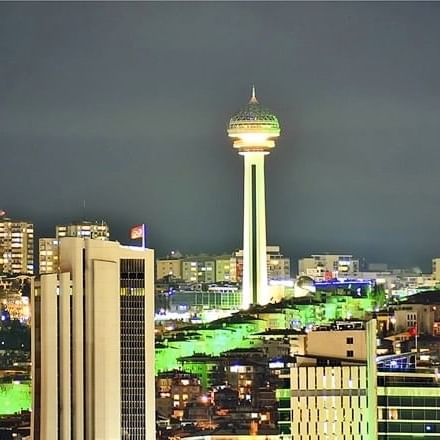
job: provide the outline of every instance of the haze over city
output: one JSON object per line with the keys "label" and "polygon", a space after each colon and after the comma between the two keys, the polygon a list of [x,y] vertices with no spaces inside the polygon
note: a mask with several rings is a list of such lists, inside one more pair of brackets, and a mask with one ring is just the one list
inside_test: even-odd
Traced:
{"label": "haze over city", "polygon": [[438,56],[440,6],[435,3],[181,3],[35,4],[9,3],[0,5],[0,142],[2,153],[0,184],[3,189],[0,205],[13,217],[34,221],[37,237],[53,235],[54,225],[83,217],[108,221],[114,238],[127,243],[129,225],[146,222],[150,227],[150,244],[160,256],[175,247],[185,252],[223,252],[242,246],[242,163],[232,148],[225,130],[230,117],[249,100],[251,85],[255,84],[259,101],[277,114],[283,129],[276,151],[266,161],[268,243],[279,244],[292,259],[315,252],[345,252],[394,265],[418,265],[428,270],[432,257],[440,255],[439,220],[439,86],[440,62]]}

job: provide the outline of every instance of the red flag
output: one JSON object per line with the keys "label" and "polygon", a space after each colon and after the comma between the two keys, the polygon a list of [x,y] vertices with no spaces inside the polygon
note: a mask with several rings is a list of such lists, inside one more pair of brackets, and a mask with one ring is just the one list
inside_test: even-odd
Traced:
{"label": "red flag", "polygon": [[408,332],[411,337],[413,337],[417,336],[417,325],[408,329]]}
{"label": "red flag", "polygon": [[143,238],[144,230],[144,225],[135,225],[137,226],[133,226],[130,230],[130,238],[133,240],[139,239]]}

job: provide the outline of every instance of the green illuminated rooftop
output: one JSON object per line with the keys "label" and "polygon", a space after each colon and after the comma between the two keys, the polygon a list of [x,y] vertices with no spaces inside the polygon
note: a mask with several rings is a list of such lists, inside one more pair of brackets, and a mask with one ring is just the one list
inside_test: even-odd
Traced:
{"label": "green illuminated rooftop", "polygon": [[24,411],[30,410],[31,406],[31,386],[30,382],[14,382],[10,383],[0,383],[0,415],[10,415]]}

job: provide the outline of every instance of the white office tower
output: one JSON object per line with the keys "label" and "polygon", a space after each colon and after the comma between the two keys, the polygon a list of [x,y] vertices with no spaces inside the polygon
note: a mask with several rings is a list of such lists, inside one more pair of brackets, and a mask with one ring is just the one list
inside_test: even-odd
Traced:
{"label": "white office tower", "polygon": [[280,127],[277,117],[269,110],[259,104],[253,87],[251,98],[248,105],[231,118],[228,127],[228,136],[234,139],[233,145],[244,158],[244,207],[243,230],[243,279],[242,283],[243,297],[242,309],[247,309],[252,304],[267,304],[270,300],[267,277],[266,230],[265,185],[264,166],[265,158],[275,146],[275,140],[280,134]]}
{"label": "white office tower", "polygon": [[125,247],[116,242],[67,237],[60,240],[60,274],[43,274],[33,290],[32,299],[34,313],[32,322],[33,368],[33,412],[32,427],[34,440],[142,440],[155,438],[154,332],[154,250]]}

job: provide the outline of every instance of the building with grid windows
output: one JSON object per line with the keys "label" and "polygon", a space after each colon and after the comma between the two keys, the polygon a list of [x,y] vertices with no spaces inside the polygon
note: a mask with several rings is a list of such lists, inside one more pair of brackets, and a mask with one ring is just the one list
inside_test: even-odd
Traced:
{"label": "building with grid windows", "polygon": [[27,274],[32,275],[34,271],[34,259],[33,255],[34,247],[34,228],[33,224],[25,221],[19,221],[4,217],[0,217],[0,274]]}
{"label": "building with grid windows", "polygon": [[433,439],[440,439],[440,385],[438,371],[431,369],[422,369],[379,371],[378,376],[378,440],[407,440],[416,438]]}
{"label": "building with grid windows", "polygon": [[154,328],[154,250],[122,246],[115,242],[66,237],[60,240],[60,274],[43,274],[36,283],[31,298],[34,314],[32,322],[32,360],[34,388],[33,397],[32,428],[34,440],[119,440],[123,439],[138,440],[155,437]]}
{"label": "building with grid windows", "polygon": [[319,280],[335,278],[350,278],[357,277],[359,272],[359,260],[348,254],[314,254],[309,257],[303,258],[298,261],[298,274],[301,276],[309,276],[316,280]]}
{"label": "building with grid windows", "polygon": [[56,227],[56,238],[39,238],[39,274],[49,273],[53,273],[57,271],[59,267],[59,249],[58,245],[60,238],[67,237],[75,237],[109,241],[109,227],[104,221],[96,222],[83,221],[79,222],[74,222],[70,224],[58,225]]}
{"label": "building with grid windows", "polygon": [[287,438],[307,440],[377,440],[376,347],[376,321],[371,319],[361,331],[349,322],[343,328],[330,331],[313,331],[308,334],[304,345],[305,353],[292,353],[294,362],[280,366],[280,377],[288,388],[277,390],[280,430]]}

